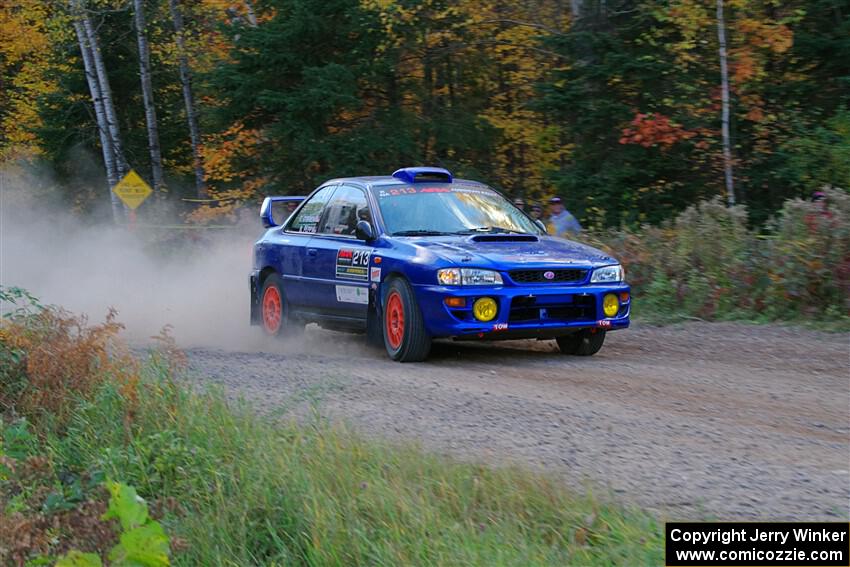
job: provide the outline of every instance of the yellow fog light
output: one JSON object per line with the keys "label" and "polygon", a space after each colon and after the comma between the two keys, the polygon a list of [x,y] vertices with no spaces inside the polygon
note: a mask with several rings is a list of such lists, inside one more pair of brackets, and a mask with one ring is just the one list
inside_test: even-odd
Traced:
{"label": "yellow fog light", "polygon": [[619,309],[619,302],[618,298],[616,294],[606,294],[603,299],[603,312],[606,317],[614,317],[618,313]]}
{"label": "yellow fog light", "polygon": [[497,302],[493,299],[488,297],[484,297],[476,300],[473,305],[473,313],[476,319],[483,322],[488,322],[492,320],[496,317],[498,309]]}

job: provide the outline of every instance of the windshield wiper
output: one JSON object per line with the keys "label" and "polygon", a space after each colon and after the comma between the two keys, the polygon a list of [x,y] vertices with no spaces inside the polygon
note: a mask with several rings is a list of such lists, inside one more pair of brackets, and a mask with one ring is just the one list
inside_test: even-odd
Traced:
{"label": "windshield wiper", "polygon": [[421,229],[416,229],[410,230],[399,231],[392,233],[392,236],[438,236],[449,235],[453,233],[451,233],[433,230]]}
{"label": "windshield wiper", "polygon": [[455,234],[464,234],[487,233],[503,233],[524,234],[528,234],[528,233],[506,228],[502,227],[494,226],[487,226],[485,227],[478,227],[456,232]]}

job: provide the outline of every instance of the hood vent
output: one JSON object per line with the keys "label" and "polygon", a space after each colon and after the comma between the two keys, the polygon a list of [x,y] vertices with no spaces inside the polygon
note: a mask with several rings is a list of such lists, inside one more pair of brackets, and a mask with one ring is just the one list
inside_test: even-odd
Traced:
{"label": "hood vent", "polygon": [[539,238],[535,235],[521,234],[485,234],[483,235],[477,235],[472,237],[471,240],[475,242],[538,242]]}

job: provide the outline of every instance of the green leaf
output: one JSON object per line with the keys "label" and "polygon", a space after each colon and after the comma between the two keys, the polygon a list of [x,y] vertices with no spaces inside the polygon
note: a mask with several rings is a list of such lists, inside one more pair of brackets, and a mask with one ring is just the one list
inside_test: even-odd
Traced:
{"label": "green leaf", "polygon": [[138,527],[121,534],[119,543],[110,551],[109,558],[114,567],[164,567],[170,565],[168,556],[169,540],[159,522],[150,522],[143,526]]}
{"label": "green leaf", "polygon": [[122,530],[126,532],[146,523],[148,519],[148,511],[145,501],[139,496],[133,487],[120,483],[111,481],[106,483],[111,495],[107,512],[104,514],[103,519],[117,518],[121,524]]}
{"label": "green leaf", "polygon": [[102,563],[100,558],[97,554],[91,553],[84,553],[76,550],[72,550],[58,560],[55,567],[101,567]]}
{"label": "green leaf", "polygon": [[75,505],[67,500],[61,492],[51,492],[46,498],[43,504],[43,511],[47,513],[54,513],[60,511],[73,509]]}
{"label": "green leaf", "polygon": [[53,565],[55,561],[51,557],[44,555],[40,555],[28,560],[24,563],[24,567],[39,567]]}

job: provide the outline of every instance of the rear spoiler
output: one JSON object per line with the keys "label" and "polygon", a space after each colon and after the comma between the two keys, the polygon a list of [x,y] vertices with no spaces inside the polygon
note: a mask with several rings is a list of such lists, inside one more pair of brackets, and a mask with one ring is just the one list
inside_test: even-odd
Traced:
{"label": "rear spoiler", "polygon": [[260,216],[262,223],[265,228],[270,228],[284,224],[292,210],[291,209],[279,223],[275,220],[273,212],[274,205],[280,203],[294,203],[296,206],[307,197],[301,196],[272,196],[265,198],[261,206],[260,212]]}

